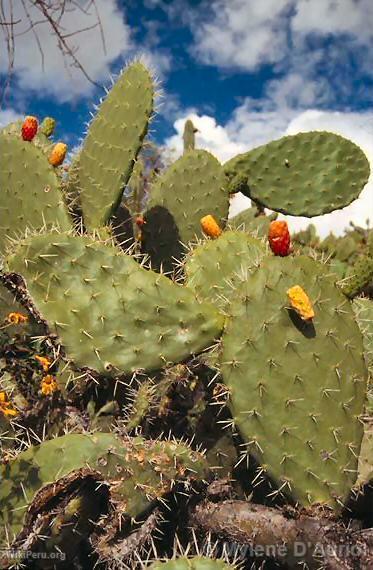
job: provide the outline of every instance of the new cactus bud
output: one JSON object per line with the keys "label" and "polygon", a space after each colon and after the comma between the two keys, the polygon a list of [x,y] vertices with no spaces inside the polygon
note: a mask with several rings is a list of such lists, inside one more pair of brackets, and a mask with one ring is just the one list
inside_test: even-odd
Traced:
{"label": "new cactus bud", "polygon": [[46,396],[48,396],[52,394],[58,389],[57,385],[56,380],[52,375],[48,374],[48,375],[44,376],[41,383],[41,393]]}
{"label": "new cactus bud", "polygon": [[48,159],[50,164],[53,166],[60,166],[63,162],[65,158],[67,151],[67,145],[64,143],[58,142],[60,143],[56,143],[52,150],[51,154],[50,154]]}
{"label": "new cactus bud", "polygon": [[145,221],[143,216],[141,215],[139,216],[137,216],[135,222],[136,220],[136,225],[140,228],[144,225]]}
{"label": "new cactus bud", "polygon": [[37,133],[38,129],[38,121],[36,117],[32,116],[26,116],[26,117],[22,125],[22,129],[21,129],[23,141],[27,141],[31,142]]}
{"label": "new cactus bud", "polygon": [[222,234],[222,230],[218,224],[213,216],[209,214],[209,215],[204,216],[200,221],[203,232],[208,236],[212,238],[216,238],[220,236]]}
{"label": "new cactus bud", "polygon": [[51,117],[45,117],[40,127],[40,132],[44,134],[46,137],[50,137],[53,133],[55,129],[56,121]]}
{"label": "new cactus bud", "polygon": [[268,239],[270,247],[272,251],[276,255],[281,256],[285,256],[289,255],[290,251],[290,235],[287,223],[286,221],[279,221],[275,220],[270,223],[268,235]]}
{"label": "new cactus bud", "polygon": [[307,321],[312,320],[315,315],[312,304],[308,296],[303,289],[298,285],[296,285],[288,289],[287,293],[291,306],[303,320]]}

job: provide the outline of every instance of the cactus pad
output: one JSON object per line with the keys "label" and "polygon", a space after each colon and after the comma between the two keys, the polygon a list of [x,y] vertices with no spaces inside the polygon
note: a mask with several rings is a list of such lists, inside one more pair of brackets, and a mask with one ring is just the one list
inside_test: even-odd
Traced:
{"label": "cactus pad", "polygon": [[153,95],[154,89],[153,80],[149,72],[141,62],[135,62],[124,71],[102,103],[99,110],[90,127],[80,155],[79,170],[79,178],[81,190],[81,203],[84,215],[84,221],[87,228],[92,229],[104,225],[115,211],[120,202],[124,188],[130,177],[134,163],[148,129],[149,120],[153,112]]}
{"label": "cactus pad", "polygon": [[44,227],[58,226],[62,229],[70,229],[70,219],[64,204],[57,177],[52,166],[49,165],[43,153],[33,145],[9,135],[0,135],[0,155],[5,163],[0,170],[0,193],[1,197],[0,212],[0,251],[4,251],[8,237],[16,237],[25,232],[26,228],[38,229]]}
{"label": "cactus pad", "polygon": [[[240,285],[230,306],[231,316],[223,336],[221,363],[223,378],[231,393],[231,408],[234,419],[251,452],[284,493],[290,495],[301,504],[325,503],[336,506],[345,500],[357,477],[357,463],[363,430],[359,417],[363,412],[366,394],[367,372],[363,357],[362,337],[354,318],[350,303],[337,288],[327,267],[301,255],[296,258],[266,258],[259,269]],[[306,289],[314,307],[315,316],[312,322],[305,323],[289,306],[286,291],[296,283]]]}
{"label": "cactus pad", "polygon": [[255,269],[259,264],[266,252],[266,245],[259,240],[250,236],[244,232],[238,231],[225,231],[219,238],[213,241],[209,240],[199,245],[188,255],[185,266],[186,278],[186,285],[194,291],[197,296],[203,300],[211,301],[222,309],[227,306],[232,297],[234,288],[239,280],[244,279],[246,274]]}
{"label": "cactus pad", "polygon": [[0,528],[8,530],[0,536],[0,547],[7,543],[7,538],[12,539],[18,536],[25,522],[26,513],[30,513],[31,504],[42,506],[41,491],[49,485],[51,497],[59,491],[53,491],[54,485],[58,490],[57,482],[75,472],[82,478],[79,472],[85,470],[85,475],[91,474],[98,479],[103,478],[109,485],[110,498],[114,504],[121,505],[121,510],[131,517],[139,516],[155,501],[171,491],[173,482],[187,477],[203,479],[208,473],[208,467],[202,455],[193,451],[185,445],[170,441],[146,441],[139,437],[121,439],[110,433],[98,433],[91,434],[71,434],[47,441],[32,447],[21,453],[15,459],[0,467],[0,478],[2,482],[0,490]]}
{"label": "cactus pad", "polygon": [[231,181],[239,175],[246,177],[246,185],[241,185],[240,190],[254,200],[271,209],[291,215],[312,217],[345,207],[358,197],[368,180],[370,172],[369,163],[365,155],[359,147],[350,141],[336,134],[325,132],[309,132],[281,138],[233,158],[225,164],[225,171]]}
{"label": "cactus pad", "polygon": [[158,561],[150,565],[149,570],[233,570],[237,567],[229,564],[224,561],[201,556],[191,557],[193,558],[182,557],[162,562]]}
{"label": "cactus pad", "polygon": [[[143,230],[145,251],[150,254],[151,258],[157,258],[156,254],[159,248],[164,248],[164,254],[160,256],[162,261],[177,255],[177,246],[173,243],[179,240],[184,244],[203,236],[200,220],[207,215],[212,215],[220,227],[224,228],[228,214],[229,196],[225,188],[225,179],[222,167],[216,158],[206,151],[202,150],[192,150],[187,152],[180,158],[162,175],[157,180],[151,192]],[[163,217],[171,218],[167,224],[159,224],[159,216],[155,215],[157,211],[163,211]],[[169,253],[166,246],[170,248]]]}
{"label": "cactus pad", "polygon": [[171,281],[164,276],[142,268],[135,259],[114,247],[101,244],[87,237],[75,237],[64,234],[51,233],[26,239],[8,260],[9,271],[22,274],[37,309],[48,322],[51,329],[60,336],[68,357],[79,367],[89,367],[103,374],[115,375],[119,372],[131,372],[137,369],[155,369],[163,367],[167,362],[178,362],[210,345],[223,327],[223,318],[212,305],[198,302],[191,291]]}

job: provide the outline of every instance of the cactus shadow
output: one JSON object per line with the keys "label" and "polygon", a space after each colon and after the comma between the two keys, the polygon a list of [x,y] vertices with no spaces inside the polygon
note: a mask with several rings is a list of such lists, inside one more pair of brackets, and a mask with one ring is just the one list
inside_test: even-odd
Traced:
{"label": "cactus shadow", "polygon": [[160,271],[161,267],[164,273],[173,272],[178,262],[182,257],[185,252],[185,248],[181,242],[178,228],[172,215],[167,208],[160,206],[155,206],[146,212],[145,222],[142,228],[142,253],[148,254],[151,262],[152,269]]}
{"label": "cactus shadow", "polygon": [[304,337],[309,338],[316,338],[316,331],[313,321],[305,321],[297,314],[295,310],[288,308],[288,314],[291,320],[294,325]]}

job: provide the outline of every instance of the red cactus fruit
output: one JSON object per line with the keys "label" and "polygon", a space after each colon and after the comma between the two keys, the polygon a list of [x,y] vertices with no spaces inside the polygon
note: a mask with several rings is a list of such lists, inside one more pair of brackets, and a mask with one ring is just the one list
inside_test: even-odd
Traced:
{"label": "red cactus fruit", "polygon": [[24,141],[32,141],[36,134],[37,134],[38,128],[38,121],[36,117],[32,116],[26,116],[26,117],[22,125],[22,137]]}
{"label": "red cactus fruit", "polygon": [[269,244],[272,251],[275,255],[281,256],[285,256],[289,255],[290,251],[290,235],[287,223],[286,221],[276,221],[271,221],[270,225],[268,235]]}

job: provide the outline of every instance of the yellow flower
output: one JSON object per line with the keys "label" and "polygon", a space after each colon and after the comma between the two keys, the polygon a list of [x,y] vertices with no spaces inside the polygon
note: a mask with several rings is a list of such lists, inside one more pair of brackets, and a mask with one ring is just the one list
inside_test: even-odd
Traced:
{"label": "yellow flower", "polygon": [[41,365],[44,371],[48,371],[52,363],[52,362],[49,358],[37,355],[36,354],[34,358],[41,364]]}
{"label": "yellow flower", "polygon": [[17,312],[12,312],[7,315],[6,320],[9,324],[17,324],[24,323],[28,321],[28,317],[27,316]]}
{"label": "yellow flower", "polygon": [[41,390],[42,394],[47,396],[52,394],[58,389],[56,380],[54,376],[50,375],[46,375],[42,380],[41,385]]}
{"label": "yellow flower", "polygon": [[17,415],[18,415],[18,411],[14,409],[9,401],[5,392],[0,392],[0,413],[1,413],[6,417],[13,417]]}
{"label": "yellow flower", "polygon": [[313,307],[311,302],[308,296],[303,289],[298,285],[296,285],[288,289],[287,293],[291,306],[303,320],[307,321],[312,319],[315,315]]}

